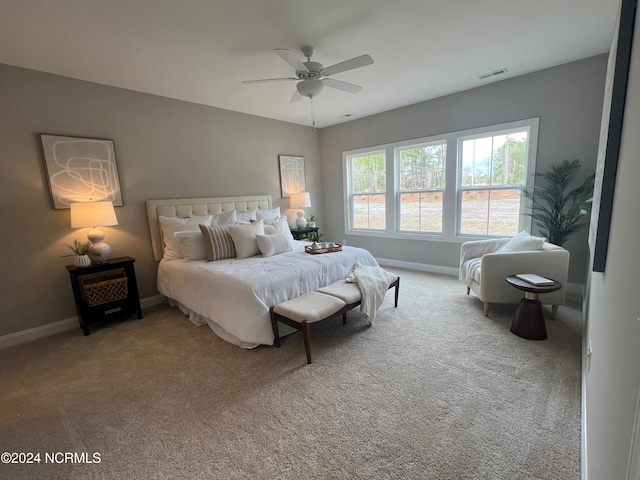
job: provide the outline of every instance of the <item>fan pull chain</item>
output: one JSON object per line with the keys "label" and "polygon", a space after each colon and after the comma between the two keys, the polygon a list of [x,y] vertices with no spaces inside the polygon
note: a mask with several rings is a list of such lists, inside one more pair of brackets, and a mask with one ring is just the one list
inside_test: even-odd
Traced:
{"label": "fan pull chain", "polygon": [[314,102],[313,96],[310,96],[311,110],[312,129],[312,132],[314,132],[315,122]]}

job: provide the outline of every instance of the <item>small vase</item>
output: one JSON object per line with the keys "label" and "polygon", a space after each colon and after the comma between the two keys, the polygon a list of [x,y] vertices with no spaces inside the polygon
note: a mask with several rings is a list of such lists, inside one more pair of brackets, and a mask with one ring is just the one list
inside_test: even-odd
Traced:
{"label": "small vase", "polygon": [[75,258],[74,262],[74,266],[79,267],[86,267],[90,265],[91,265],[91,260],[88,255],[84,254],[86,255],[77,255]]}

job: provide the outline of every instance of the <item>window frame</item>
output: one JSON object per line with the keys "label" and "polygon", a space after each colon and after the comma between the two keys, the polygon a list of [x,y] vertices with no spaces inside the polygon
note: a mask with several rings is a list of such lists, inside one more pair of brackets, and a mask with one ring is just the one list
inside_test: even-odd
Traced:
{"label": "window frame", "polygon": [[[447,163],[448,142],[445,140],[435,140],[437,141],[415,143],[411,143],[407,145],[394,147],[394,149],[395,189],[394,195],[396,208],[394,217],[396,221],[395,233],[402,234],[414,234],[421,235],[425,234],[438,235],[444,233],[444,208],[446,187]],[[415,148],[422,148],[437,145],[444,145],[445,150],[444,169],[445,175],[444,186],[440,188],[427,188],[411,190],[403,190],[401,187],[401,167],[400,154],[403,150],[407,150]],[[401,195],[408,193],[432,193],[439,192],[442,194],[442,232],[433,231],[403,230],[401,224],[401,210],[402,208]]]}
{"label": "window frame", "polygon": [[[539,117],[475,128],[361,148],[342,152],[343,161],[344,201],[344,235],[366,236],[388,238],[460,243],[470,240],[503,237],[499,235],[463,234],[459,233],[459,221],[461,192],[460,187],[461,177],[459,173],[463,157],[457,153],[461,146],[461,139],[467,139],[473,136],[481,137],[490,135],[497,135],[503,132],[528,129],[528,138],[525,174],[525,186],[533,186],[536,161],[539,124]],[[445,184],[443,202],[442,233],[432,232],[400,231],[400,206],[399,197],[400,193],[399,162],[395,153],[403,149],[436,143],[446,141]],[[351,177],[350,158],[370,154],[385,152],[386,172],[385,212],[386,228],[377,230],[353,228],[353,210],[351,206]],[[531,229],[531,217],[523,213],[532,211],[531,201],[526,198],[522,198],[519,215],[519,231]]]}
{"label": "window frame", "polygon": [[[346,219],[353,231],[362,232],[377,233],[386,232],[387,215],[385,210],[385,229],[367,228],[368,229],[358,228],[354,227],[355,215],[354,208],[351,208],[351,200],[354,195],[365,195],[370,196],[377,195],[381,195],[385,196],[385,206],[386,204],[386,196],[388,189],[388,173],[386,169],[388,158],[387,152],[383,149],[363,149],[361,153],[351,153],[345,163],[348,163],[347,167],[350,173],[352,166],[350,160],[354,158],[365,156],[371,156],[379,154],[383,154],[385,157],[385,191],[379,192],[354,192],[349,188],[350,191],[347,197],[348,206],[345,202],[345,208],[349,213],[350,217]],[[349,186],[350,188],[353,182],[349,182]],[[351,176],[348,177],[350,180]]]}

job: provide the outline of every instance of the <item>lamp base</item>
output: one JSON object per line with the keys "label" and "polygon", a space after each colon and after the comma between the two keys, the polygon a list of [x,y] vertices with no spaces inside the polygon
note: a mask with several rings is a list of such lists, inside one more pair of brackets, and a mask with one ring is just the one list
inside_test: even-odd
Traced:
{"label": "lamp base", "polygon": [[110,260],[111,254],[111,247],[107,243],[103,242],[99,242],[92,245],[91,251],[89,254],[89,258],[95,263],[102,263],[106,262]]}
{"label": "lamp base", "polygon": [[297,213],[298,217],[296,220],[296,224],[299,229],[302,229],[306,227],[308,222],[304,216],[304,211],[300,209]]}

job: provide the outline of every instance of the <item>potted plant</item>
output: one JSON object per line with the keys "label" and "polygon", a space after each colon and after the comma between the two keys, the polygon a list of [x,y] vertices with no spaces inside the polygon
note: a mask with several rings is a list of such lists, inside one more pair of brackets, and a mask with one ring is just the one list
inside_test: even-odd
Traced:
{"label": "potted plant", "polygon": [[310,227],[312,228],[316,227],[316,218],[314,214],[311,214],[309,218],[308,227]]}
{"label": "potted plant", "polygon": [[521,190],[524,196],[532,201],[532,212],[527,214],[533,218],[541,233],[551,243],[562,247],[571,236],[587,225],[589,221],[580,223],[580,220],[591,212],[591,205],[595,178],[595,174],[587,174],[581,183],[573,188],[575,177],[580,165],[578,160],[571,161],[565,160],[559,164],[553,166],[546,172],[541,173],[535,172],[535,176],[542,180],[541,184],[530,187],[523,187]]}
{"label": "potted plant", "polygon": [[[92,249],[92,242],[88,241],[84,243],[78,242],[80,241],[74,239],[74,244],[72,245],[65,244],[65,246],[73,252],[75,256],[74,265],[78,267],[85,267],[91,265],[91,260],[88,255]],[[65,256],[71,256],[70,254]]]}

